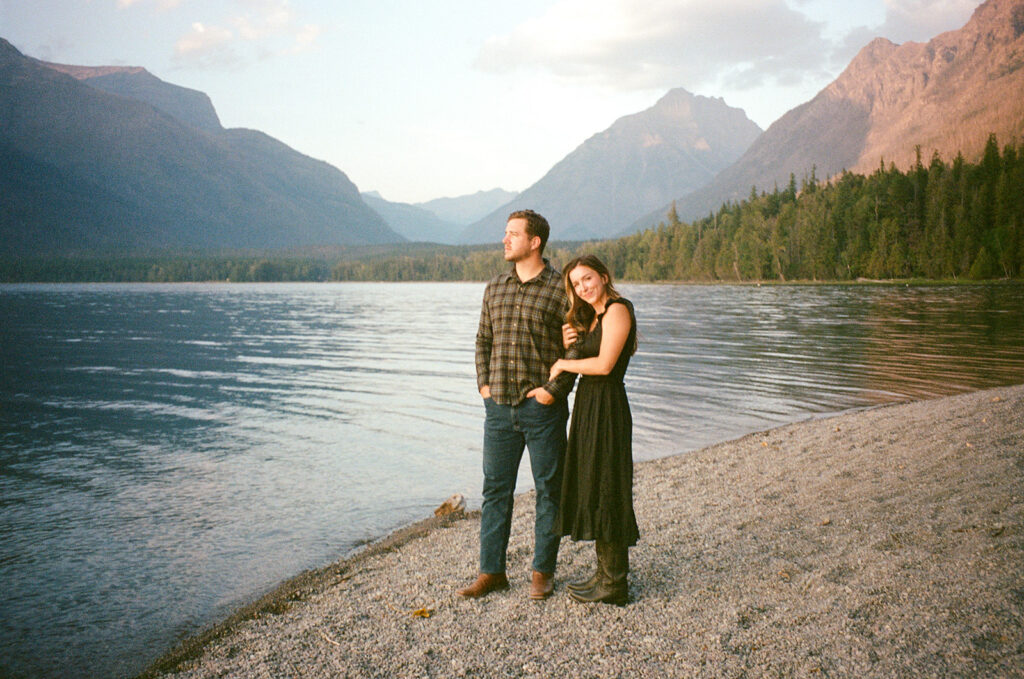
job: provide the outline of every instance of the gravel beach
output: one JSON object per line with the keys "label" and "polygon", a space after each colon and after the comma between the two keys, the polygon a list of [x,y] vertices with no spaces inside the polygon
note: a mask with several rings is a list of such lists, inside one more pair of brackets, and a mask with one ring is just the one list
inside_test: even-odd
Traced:
{"label": "gravel beach", "polygon": [[631,551],[631,602],[625,607],[577,604],[566,595],[565,582],[588,576],[594,560],[592,543],[562,542],[554,597],[540,602],[527,599],[532,547],[533,495],[517,496],[509,554],[511,589],[476,600],[462,600],[453,590],[472,581],[477,571],[479,513],[431,520],[412,526],[344,561],[302,575],[161,659],[143,676],[230,677],[1024,677],[1024,389],[1021,385],[813,419],[636,466],[634,493],[641,540]]}

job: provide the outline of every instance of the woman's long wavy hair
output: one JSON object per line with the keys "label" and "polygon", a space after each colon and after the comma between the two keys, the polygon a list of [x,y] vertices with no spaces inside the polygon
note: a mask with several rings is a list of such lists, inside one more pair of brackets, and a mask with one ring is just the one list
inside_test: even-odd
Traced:
{"label": "woman's long wavy hair", "polygon": [[[577,295],[570,279],[570,273],[579,266],[585,266],[592,269],[603,278],[608,300],[618,299],[622,296],[614,287],[611,273],[607,266],[595,255],[587,254],[573,259],[564,266],[563,273],[563,279],[570,307],[566,314],[565,321],[581,333],[588,331],[595,318],[595,311],[593,307]],[[636,342],[629,349],[629,353],[633,354],[636,350]]]}

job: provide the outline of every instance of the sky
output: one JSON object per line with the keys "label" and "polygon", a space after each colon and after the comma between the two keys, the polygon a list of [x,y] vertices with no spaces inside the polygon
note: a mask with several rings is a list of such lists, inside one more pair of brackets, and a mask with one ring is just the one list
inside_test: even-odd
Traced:
{"label": "sky", "polygon": [[162,80],[209,94],[223,125],[261,130],[297,150],[340,168],[363,191],[375,190],[390,201],[415,203],[496,188],[523,191],[593,134],[606,130],[618,118],[645,110],[677,86],[741,109],[763,129],[828,86],[867,42],[880,36],[895,42],[922,41],[965,25],[980,0],[522,0],[494,2],[471,0],[0,0],[0,35],[29,57],[65,64],[142,66]]}

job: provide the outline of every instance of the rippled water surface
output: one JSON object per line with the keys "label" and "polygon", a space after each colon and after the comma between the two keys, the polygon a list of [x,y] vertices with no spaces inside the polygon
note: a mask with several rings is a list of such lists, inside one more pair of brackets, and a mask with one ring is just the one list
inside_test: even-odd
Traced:
{"label": "rippled water surface", "polygon": [[[304,568],[320,566],[401,525],[424,517],[450,493],[461,492],[479,506],[482,410],[474,381],[473,345],[483,284],[280,284],[276,285],[92,285],[0,286],[0,537],[0,676],[118,677],[134,674],[173,643]],[[969,287],[621,286],[636,304],[641,346],[626,378],[635,422],[634,450],[638,460],[668,455],[822,413],[1024,382],[1024,286],[1006,284]]]}

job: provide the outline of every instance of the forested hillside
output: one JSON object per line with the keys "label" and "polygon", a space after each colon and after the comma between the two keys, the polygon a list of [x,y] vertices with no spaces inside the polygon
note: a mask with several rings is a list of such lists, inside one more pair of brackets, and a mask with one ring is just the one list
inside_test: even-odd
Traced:
{"label": "forested hillside", "polygon": [[1020,277],[1024,271],[1024,158],[1013,142],[1000,151],[996,138],[991,135],[980,164],[967,164],[959,156],[949,164],[935,154],[926,166],[920,160],[907,172],[881,166],[869,177],[846,172],[833,181],[819,185],[813,176],[803,180],[799,190],[792,174],[788,187],[759,194],[755,188],[747,201],[726,205],[707,218],[685,225],[670,212],[667,223],[637,235],[591,247],[627,280],[749,281],[760,280],[837,280],[911,278],[943,279]]}

